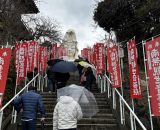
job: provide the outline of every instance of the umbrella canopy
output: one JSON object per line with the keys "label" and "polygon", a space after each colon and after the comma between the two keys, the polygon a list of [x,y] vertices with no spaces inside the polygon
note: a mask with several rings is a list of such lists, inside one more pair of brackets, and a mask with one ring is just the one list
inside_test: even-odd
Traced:
{"label": "umbrella canopy", "polygon": [[53,65],[51,69],[53,71],[51,72],[55,72],[64,73],[75,72],[77,69],[76,65],[72,62],[64,61],[59,61],[59,62]]}
{"label": "umbrella canopy", "polygon": [[96,68],[92,65],[84,61],[82,61],[78,63],[80,65],[84,67],[85,68],[91,67],[92,70],[95,77],[96,77]]}
{"label": "umbrella canopy", "polygon": [[84,87],[73,84],[59,89],[57,90],[57,94],[58,98],[61,96],[71,96],[74,100],[78,102],[81,107],[83,114],[84,117],[91,117],[93,116],[99,111],[96,100],[93,94],[85,88]]}
{"label": "umbrella canopy", "polygon": [[95,68],[95,67],[87,62],[83,61],[79,61],[81,62],[77,63],[86,68],[91,67],[91,68]]}
{"label": "umbrella canopy", "polygon": [[57,63],[64,60],[60,59],[50,59],[52,60],[48,60],[47,64],[49,65],[47,66],[52,66]]}

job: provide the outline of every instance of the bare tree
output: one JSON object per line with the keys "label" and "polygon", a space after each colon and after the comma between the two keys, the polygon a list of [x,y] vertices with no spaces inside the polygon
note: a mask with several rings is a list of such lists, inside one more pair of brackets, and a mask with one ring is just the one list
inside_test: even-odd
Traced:
{"label": "bare tree", "polygon": [[55,41],[59,41],[61,37],[60,31],[58,29],[59,27],[55,20],[52,20],[48,18],[36,16],[32,14],[34,13],[38,13],[38,8],[33,3],[37,0],[0,0],[0,43],[1,45],[5,45],[7,42],[11,45],[12,45],[17,41],[22,40],[41,39],[42,41],[46,41],[47,40],[52,42]]}
{"label": "bare tree", "polygon": [[51,19],[48,17],[33,15],[31,16],[25,16],[24,20],[25,22],[23,23],[25,23],[32,34],[34,38],[39,39],[43,42],[48,41],[53,42],[62,40],[61,39],[61,34],[59,29],[60,27],[58,23],[53,19]]}

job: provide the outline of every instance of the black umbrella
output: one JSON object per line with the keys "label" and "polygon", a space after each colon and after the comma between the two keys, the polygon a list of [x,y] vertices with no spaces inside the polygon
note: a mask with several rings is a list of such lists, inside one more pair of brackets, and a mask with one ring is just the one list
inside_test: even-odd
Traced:
{"label": "black umbrella", "polygon": [[52,59],[47,62],[48,66],[52,66],[57,63],[64,60],[60,59]]}
{"label": "black umbrella", "polygon": [[64,73],[75,72],[77,69],[76,64],[75,66],[74,62],[63,61],[59,61],[59,62],[53,65],[51,69],[53,71],[51,72],[55,72]]}

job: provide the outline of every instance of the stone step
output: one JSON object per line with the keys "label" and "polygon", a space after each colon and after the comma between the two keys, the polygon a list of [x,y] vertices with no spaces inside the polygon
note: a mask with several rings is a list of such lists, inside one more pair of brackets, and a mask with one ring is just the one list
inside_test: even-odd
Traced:
{"label": "stone step", "polygon": [[[107,109],[108,108],[109,110],[110,106],[109,104],[105,105],[98,105],[98,108],[101,109]],[[54,108],[56,104],[45,104],[45,108]],[[82,105],[82,107],[85,107],[85,105]],[[91,105],[90,107],[92,107]],[[94,106],[93,105],[93,107],[94,107]]]}
{"label": "stone step", "polygon": [[[47,92],[47,94],[41,94],[42,96],[42,98],[53,98],[57,99],[57,95],[53,94],[51,94]],[[97,95],[94,95],[96,99],[99,98],[105,98],[106,100],[106,95],[104,94],[100,94],[102,95],[95,94]]]}
{"label": "stone step", "polygon": [[[78,124],[77,126],[77,130],[119,130],[118,125],[116,124]],[[53,128],[52,124],[49,124],[45,123],[44,125],[44,129],[47,130],[53,130]],[[41,130],[42,125],[40,124],[41,123],[37,124],[37,129],[35,130]],[[21,130],[21,124],[19,124],[19,126],[17,130]]]}
{"label": "stone step", "polygon": [[[98,113],[94,116],[90,118],[92,119],[93,118],[111,118],[109,119],[114,118],[114,115],[111,113]],[[52,118],[53,116],[53,112],[49,113],[46,113],[45,116],[47,118]],[[38,117],[40,117],[40,114],[38,114]]]}
{"label": "stone step", "polygon": [[[56,105],[57,102],[53,101],[43,101],[44,105],[51,104]],[[96,103],[99,105],[97,106],[102,105],[108,105],[109,103],[101,101],[100,101]]]}
{"label": "stone step", "polygon": [[[46,105],[47,104],[51,104],[55,105],[57,102],[52,100],[48,101],[47,99],[47,101],[45,100],[42,102]],[[107,105],[110,104],[106,101],[97,101],[97,104],[100,105]]]}
{"label": "stone step", "polygon": [[[112,113],[112,110],[110,109],[99,109],[99,112],[97,113]],[[45,111],[49,113],[51,113],[55,110],[52,108],[45,108]],[[85,110],[89,111],[89,109],[85,109],[84,112]]]}
{"label": "stone step", "polygon": [[[80,120],[79,119],[78,124],[116,124],[116,122],[117,124],[116,119],[112,118],[111,119],[99,118],[90,118],[92,119],[88,118],[84,118]],[[47,123],[48,124],[52,124],[53,122],[53,118],[46,118],[44,123],[46,124]],[[40,123],[40,119],[39,120],[38,118],[37,123]]]}
{"label": "stone step", "polygon": [[[48,98],[43,98],[43,101],[56,101],[58,99],[54,97],[55,98],[50,98],[46,97]],[[97,103],[99,101],[105,101],[106,103],[107,99],[99,97],[100,98],[96,98]],[[90,100],[89,97],[88,99]]]}
{"label": "stone step", "polygon": [[[106,96],[108,94],[104,93],[99,93],[95,92],[97,93],[93,93],[95,97],[98,96]],[[56,94],[55,93],[49,94],[49,92],[44,92],[39,94],[43,95],[41,96],[46,95],[51,95],[56,96]]]}

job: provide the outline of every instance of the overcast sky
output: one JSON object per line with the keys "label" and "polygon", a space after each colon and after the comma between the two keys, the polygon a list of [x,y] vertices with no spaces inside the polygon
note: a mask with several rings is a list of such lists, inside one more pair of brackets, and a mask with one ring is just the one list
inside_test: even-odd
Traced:
{"label": "overcast sky", "polygon": [[95,4],[94,0],[44,0],[38,4],[38,7],[40,11],[40,14],[46,16],[50,17],[58,21],[59,24],[60,22],[61,29],[63,36],[68,29],[72,29],[75,30],[76,35],[78,43],[78,46],[79,50],[80,50],[88,45],[90,45],[90,46],[104,38],[105,34],[105,32],[100,28],[99,27],[96,29],[93,27],[94,23],[93,18],[92,20]]}

